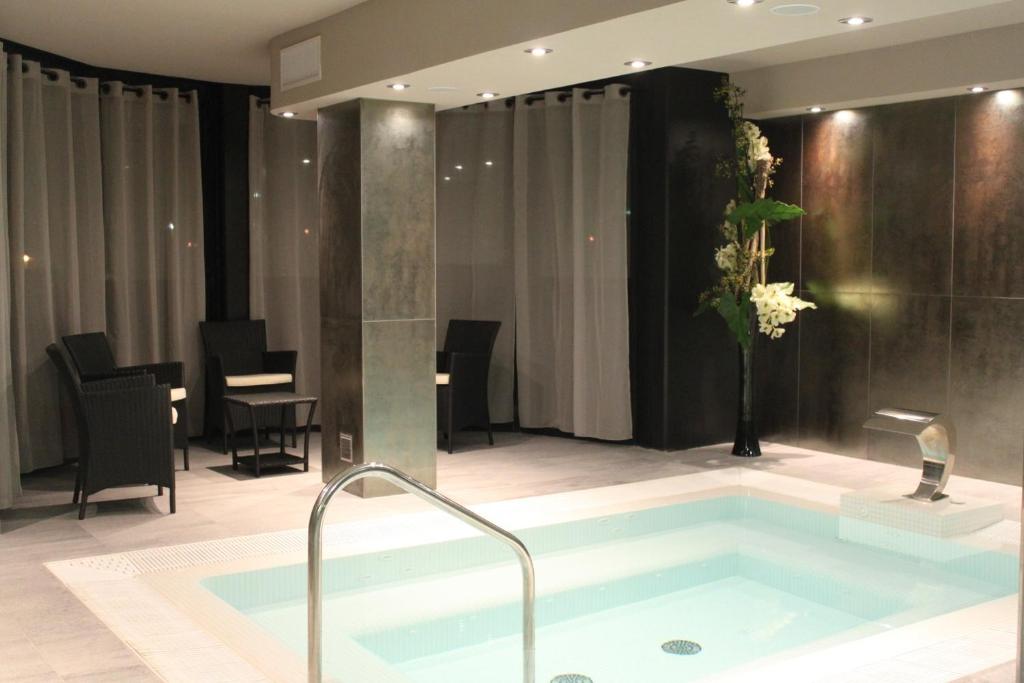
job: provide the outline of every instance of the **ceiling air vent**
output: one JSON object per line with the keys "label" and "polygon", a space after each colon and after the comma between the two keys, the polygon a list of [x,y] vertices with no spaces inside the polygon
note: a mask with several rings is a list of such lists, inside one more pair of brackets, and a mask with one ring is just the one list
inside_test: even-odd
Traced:
{"label": "ceiling air vent", "polygon": [[321,80],[321,37],[317,36],[281,49],[280,54],[280,89],[284,91],[299,86]]}

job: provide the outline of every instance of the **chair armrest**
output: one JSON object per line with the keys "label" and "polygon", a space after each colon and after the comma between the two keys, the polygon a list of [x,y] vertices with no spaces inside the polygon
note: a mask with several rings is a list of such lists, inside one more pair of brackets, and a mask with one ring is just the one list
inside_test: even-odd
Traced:
{"label": "chair armrest", "polygon": [[128,367],[124,368],[117,368],[109,372],[99,373],[94,373],[82,374],[80,378],[82,382],[91,382],[115,378],[119,377],[134,376],[145,374],[145,370]]}
{"label": "chair armrest", "polygon": [[218,354],[215,354],[206,356],[207,386],[215,391],[221,391],[225,385],[225,376],[223,358]]}
{"label": "chair armrest", "polygon": [[436,372],[441,373],[447,373],[449,368],[449,361],[450,353],[443,351],[436,351]]}
{"label": "chair armrest", "polygon": [[263,366],[264,372],[281,373],[285,373],[292,374],[294,379],[297,362],[297,351],[291,350],[286,351],[269,351],[263,353]]}
{"label": "chair armrest", "polygon": [[106,392],[138,388],[155,387],[155,378],[151,375],[147,373],[140,374],[128,375],[106,379],[83,382],[81,386],[83,393],[88,394],[100,392]]}
{"label": "chair armrest", "polygon": [[180,387],[184,386],[184,364],[179,361],[166,362],[137,365],[118,369],[143,372],[153,375],[156,380],[156,384],[166,384],[174,388]]}

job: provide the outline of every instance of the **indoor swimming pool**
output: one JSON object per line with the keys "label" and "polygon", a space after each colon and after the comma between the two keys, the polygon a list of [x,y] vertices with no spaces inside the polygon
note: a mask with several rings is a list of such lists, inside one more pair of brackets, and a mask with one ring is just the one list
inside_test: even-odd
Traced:
{"label": "indoor swimming pool", "polygon": [[[687,502],[524,529],[516,532],[534,555],[537,575],[537,682],[567,683],[673,682],[695,680],[870,637],[1017,593],[1017,555],[851,519],[746,490],[734,491]],[[519,570],[510,551],[487,537],[473,537],[330,559],[324,567],[324,655],[327,674],[341,679],[424,683],[521,682],[521,611]],[[306,650],[306,568],[304,562],[204,577],[201,586],[302,658]]]}

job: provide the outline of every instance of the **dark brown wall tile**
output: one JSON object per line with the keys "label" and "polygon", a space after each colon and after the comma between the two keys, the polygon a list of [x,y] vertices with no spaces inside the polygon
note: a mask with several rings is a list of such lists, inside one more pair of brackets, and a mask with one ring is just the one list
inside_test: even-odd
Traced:
{"label": "dark brown wall tile", "polygon": [[954,294],[978,296],[1024,296],[1024,194],[1024,92],[1017,90],[957,98],[956,183],[956,207],[954,241]]}
{"label": "dark brown wall tile", "polygon": [[956,471],[966,476],[974,476],[1020,485],[1022,480],[1021,461],[1024,444],[1024,421],[1021,416],[1024,405],[1024,320],[1024,300],[956,298],[953,305],[950,412],[958,432],[959,446],[957,453]]}
{"label": "dark brown wall tile", "polygon": [[802,289],[853,292],[869,292],[871,252],[872,128],[873,110],[852,110],[804,118],[803,202],[807,215],[803,218],[802,241]]}
{"label": "dark brown wall tile", "polygon": [[878,108],[874,118],[873,249],[873,291],[946,295],[950,294],[950,261],[953,210],[953,144],[955,124],[955,99],[946,99],[906,103]]}
{"label": "dark brown wall tile", "polygon": [[[802,311],[800,321],[799,405],[800,411],[799,435],[802,444],[844,454],[863,457],[865,443],[862,426],[869,413],[869,394],[868,373],[869,363],[870,295],[858,293],[840,293],[829,299],[817,299],[818,309]],[[810,293],[804,292],[802,297],[811,298]]]}
{"label": "dark brown wall tile", "polygon": [[[870,411],[886,408],[901,408],[939,413],[947,412],[950,303],[949,297],[877,294],[872,296],[871,321]],[[922,465],[919,449],[913,437],[867,432],[867,458],[916,467]]]}

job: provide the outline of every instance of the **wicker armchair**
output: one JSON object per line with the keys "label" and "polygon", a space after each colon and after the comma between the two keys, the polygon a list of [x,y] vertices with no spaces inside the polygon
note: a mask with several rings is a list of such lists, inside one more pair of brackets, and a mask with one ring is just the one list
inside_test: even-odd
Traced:
{"label": "wicker armchair", "polygon": [[84,519],[88,496],[106,488],[128,485],[156,485],[161,496],[164,486],[168,487],[170,512],[175,513],[175,477],[173,447],[173,422],[176,414],[171,405],[169,385],[156,385],[153,375],[144,373],[86,382],[81,382],[65,353],[58,344],[50,344],[46,350],[57,370],[60,382],[69,396],[77,427],[79,459],[73,502],[79,504],[79,519]]}
{"label": "wicker armchair", "polygon": [[500,326],[500,321],[453,320],[449,321],[444,350],[437,353],[437,407],[439,428],[447,438],[448,453],[453,453],[454,431],[468,427],[487,428],[489,444],[494,444],[489,412],[488,381],[492,353]]}
{"label": "wicker armchair", "polygon": [[153,376],[157,385],[165,384],[171,386],[171,399],[178,416],[177,421],[174,426],[174,447],[183,450],[184,470],[189,470],[189,427],[187,393],[184,387],[184,364],[179,361],[156,363],[131,366],[117,366],[105,333],[95,332],[61,337],[82,382],[88,382],[130,375],[149,374]]}
{"label": "wicker armchair", "polygon": [[[227,420],[224,396],[234,394],[295,391],[296,351],[268,351],[265,320],[221,322],[204,321],[199,323],[204,346],[206,366],[206,433],[208,438],[213,436],[213,430],[219,429],[222,437],[222,452],[227,453]],[[257,428],[279,427],[281,414],[276,408],[257,410]],[[296,406],[288,406],[285,410],[285,427],[290,432],[292,445],[296,446]]]}

